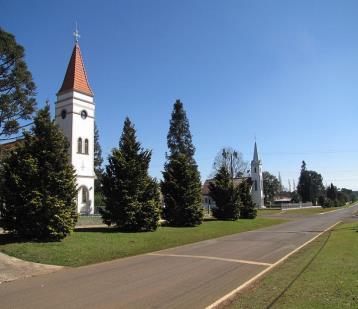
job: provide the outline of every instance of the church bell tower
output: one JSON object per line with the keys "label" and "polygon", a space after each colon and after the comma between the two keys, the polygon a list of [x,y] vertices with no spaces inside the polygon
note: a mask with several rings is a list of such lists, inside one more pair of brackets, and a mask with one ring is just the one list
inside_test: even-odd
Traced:
{"label": "church bell tower", "polygon": [[78,31],[76,30],[74,34],[76,39],[72,53],[62,85],[57,94],[57,99],[55,106],[56,122],[67,138],[70,144],[70,157],[72,164],[75,169],[78,192],[77,203],[77,207],[78,213],[89,214],[94,214],[94,181],[95,177],[94,168],[94,120],[95,114],[94,95],[90,87],[84,65],[78,40]]}
{"label": "church bell tower", "polygon": [[251,193],[253,202],[255,203],[257,208],[265,208],[264,204],[263,183],[262,168],[262,164],[260,160],[259,159],[256,142],[255,141],[253,159],[251,162],[251,179],[253,183],[252,185],[252,189]]}

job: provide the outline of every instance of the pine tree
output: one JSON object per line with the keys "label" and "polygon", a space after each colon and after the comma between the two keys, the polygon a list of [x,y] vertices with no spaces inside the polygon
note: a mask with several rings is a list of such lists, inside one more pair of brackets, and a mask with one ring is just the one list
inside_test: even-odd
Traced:
{"label": "pine tree", "polygon": [[236,220],[239,218],[240,210],[240,199],[238,187],[234,185],[231,175],[226,166],[222,166],[217,173],[213,181],[209,185],[209,193],[215,202],[216,207],[212,207],[212,212],[214,217],[221,220]]}
{"label": "pine tree", "polygon": [[327,188],[326,192],[327,198],[328,198],[333,201],[337,200],[337,194],[338,192],[337,187],[334,186],[332,182],[328,188]]}
{"label": "pine tree", "polygon": [[26,65],[24,48],[16,42],[15,36],[5,31],[0,26],[0,137],[7,137],[12,135],[18,133],[21,128],[26,126],[23,120],[30,120],[36,107],[35,95],[36,87],[31,74],[28,70]]}
{"label": "pine tree", "polygon": [[158,186],[155,180],[148,175],[148,170],[151,157],[151,151],[147,150],[143,150],[140,143],[136,140],[136,131],[129,118],[126,118],[121,138],[119,143],[119,147],[112,150],[103,178],[103,190],[105,205],[105,209],[100,210],[105,223],[115,223],[121,230],[128,231],[152,231],[156,229],[158,225],[160,212],[159,203],[160,203]]}
{"label": "pine tree", "polygon": [[102,150],[99,141],[99,132],[96,124],[95,122],[94,129],[94,168],[96,176],[95,187],[95,191],[100,191],[100,185],[103,172],[104,171],[102,167],[103,161],[102,154]]}
{"label": "pine tree", "polygon": [[180,100],[176,100],[176,101],[173,107],[173,111],[171,115],[170,128],[167,137],[167,144],[170,151],[170,155],[173,156],[179,154],[183,154],[192,159],[195,153],[195,148],[192,143],[192,135],[191,137],[189,122],[187,118],[186,113]]}
{"label": "pine tree", "polygon": [[308,201],[312,201],[312,203],[316,203],[318,197],[324,193],[323,179],[321,175],[315,171],[309,170],[306,169],[306,164],[304,160],[302,163],[300,176],[299,178],[299,182],[297,186],[297,191],[301,198],[303,203]]}
{"label": "pine tree", "polygon": [[252,182],[251,180],[247,179],[246,179],[239,185],[240,197],[241,201],[240,216],[241,219],[253,219],[256,217],[257,213],[257,209],[255,208],[255,204],[252,200],[251,192]]}
{"label": "pine tree", "polygon": [[306,165],[305,161],[302,161],[301,170],[299,180],[297,187],[297,191],[299,194],[301,198],[303,203],[304,203],[311,200],[310,185],[310,180],[308,171],[306,169]]}
{"label": "pine tree", "polygon": [[94,169],[96,177],[94,183],[95,193],[94,191],[95,207],[95,212],[96,214],[100,206],[103,206],[103,202],[102,181],[103,173],[104,171],[102,167],[103,161],[102,154],[102,150],[99,141],[99,132],[96,124],[95,122],[94,129]]}
{"label": "pine tree", "polygon": [[195,166],[185,154],[177,154],[171,157],[165,165],[165,169],[163,173],[164,180],[162,181],[161,186],[165,206],[163,210],[163,216],[169,225],[176,226],[193,226],[201,224],[203,216],[201,201],[201,185],[198,181],[200,176],[196,165]]}
{"label": "pine tree", "polygon": [[34,126],[31,131],[24,134],[25,138],[22,144],[4,160],[3,185],[2,192],[4,204],[0,204],[0,225],[6,230],[26,238],[46,240],[58,240],[63,238],[73,230],[77,221],[76,202],[77,193],[74,169],[70,162],[68,153],[69,143],[63,134],[50,118],[49,106],[47,106],[38,112],[34,120]]}
{"label": "pine tree", "polygon": [[163,180],[161,183],[161,188],[164,200],[163,216],[169,225],[176,226],[194,226],[202,223],[203,218],[203,214],[201,198],[201,184],[199,171],[193,156],[195,152],[189,127],[189,122],[180,100],[177,100],[174,105],[173,111],[171,116],[169,132],[167,136],[167,142],[170,153],[167,157],[167,161],[165,164],[163,174]]}

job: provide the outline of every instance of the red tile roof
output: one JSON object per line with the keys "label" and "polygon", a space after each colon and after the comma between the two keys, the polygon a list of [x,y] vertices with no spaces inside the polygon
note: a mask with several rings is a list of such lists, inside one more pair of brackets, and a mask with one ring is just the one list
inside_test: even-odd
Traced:
{"label": "red tile roof", "polygon": [[67,69],[63,83],[58,93],[60,93],[69,90],[75,90],[84,93],[93,97],[93,93],[89,85],[88,80],[83,62],[79,45],[76,43],[73,50]]}
{"label": "red tile roof", "polygon": [[5,143],[0,144],[0,160],[5,158],[11,151],[16,149],[18,147],[23,143],[24,139],[19,139],[11,142]]}

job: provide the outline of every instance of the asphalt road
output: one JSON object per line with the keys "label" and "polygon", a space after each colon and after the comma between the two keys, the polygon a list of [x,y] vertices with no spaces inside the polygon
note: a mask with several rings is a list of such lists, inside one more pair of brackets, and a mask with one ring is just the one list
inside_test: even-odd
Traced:
{"label": "asphalt road", "polygon": [[242,284],[275,262],[338,221],[351,217],[358,209],[358,205],[351,208],[314,216],[268,228],[224,237],[156,252],[157,253],[138,256],[72,269],[65,269],[51,274],[28,278],[6,283],[0,285],[0,308],[162,308],[204,308]]}

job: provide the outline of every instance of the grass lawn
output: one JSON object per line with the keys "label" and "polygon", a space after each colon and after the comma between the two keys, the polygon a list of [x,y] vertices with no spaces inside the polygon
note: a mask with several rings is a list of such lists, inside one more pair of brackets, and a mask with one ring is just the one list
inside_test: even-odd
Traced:
{"label": "grass lawn", "polygon": [[277,214],[281,212],[283,210],[279,209],[272,209],[267,208],[263,209],[258,209],[257,211],[258,215],[273,214]]}
{"label": "grass lawn", "polygon": [[[267,308],[271,303],[273,308],[358,308],[358,223],[339,224],[330,235],[326,233],[289,258],[286,262],[276,268],[265,277],[249,288],[238,295],[236,299],[228,308]],[[277,298],[283,291],[285,291],[281,297]],[[322,251],[318,250],[323,246]]]}
{"label": "grass lawn", "polygon": [[96,228],[79,230],[73,233],[61,242],[44,243],[34,242],[16,242],[7,235],[0,235],[0,251],[5,253],[25,260],[48,264],[70,266],[75,267],[130,256],[151,252],[167,248],[219,237],[227,235],[265,227],[285,222],[285,220],[277,219],[257,218],[253,220],[247,220],[241,219],[237,221],[208,221],[199,226],[191,228],[160,227],[157,231],[144,233],[122,233],[113,229],[103,228]]}

